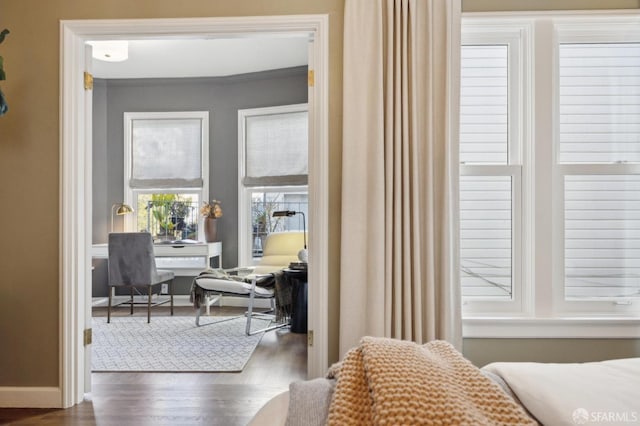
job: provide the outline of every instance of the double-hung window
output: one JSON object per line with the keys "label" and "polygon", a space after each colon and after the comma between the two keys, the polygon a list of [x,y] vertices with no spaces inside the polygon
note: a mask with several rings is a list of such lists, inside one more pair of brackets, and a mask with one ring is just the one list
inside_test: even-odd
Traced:
{"label": "double-hung window", "polygon": [[556,24],[557,77],[555,86],[557,103],[557,135],[554,188],[558,202],[554,211],[560,230],[557,243],[563,249],[562,262],[556,270],[557,296],[562,296],[562,308],[568,312],[639,313],[640,295],[640,22],[597,22],[589,24],[560,20]]}
{"label": "double-hung window", "polygon": [[[618,337],[638,335],[636,322],[640,317],[640,14],[617,15],[595,13],[578,15],[505,15],[463,17],[461,61],[460,166],[460,242],[461,286],[466,324],[509,326],[512,333],[488,332],[484,335],[609,337],[612,329]],[[619,328],[593,328],[594,320],[602,327],[614,326]]]}
{"label": "double-hung window", "polygon": [[125,144],[124,166],[125,202],[133,206],[135,214],[127,218],[126,226],[129,230],[150,232],[155,240],[203,240],[200,223],[199,206],[207,199],[208,189],[208,130],[208,112],[189,111],[187,112],[140,112],[124,114]]}
{"label": "double-hung window", "polygon": [[523,156],[523,122],[525,71],[523,66],[522,27],[512,25],[498,28],[481,25],[467,25],[463,31],[461,58],[460,169],[460,241],[461,285],[466,312],[511,312],[522,310],[524,283],[522,259],[523,182],[524,178]]}
{"label": "double-hung window", "polygon": [[[239,169],[240,177],[239,200],[239,264],[250,264],[262,256],[262,249],[267,235],[272,232],[303,230],[305,225],[303,218],[308,214],[308,111],[306,104],[239,110]],[[287,217],[273,217],[273,211],[289,210],[305,213]]]}

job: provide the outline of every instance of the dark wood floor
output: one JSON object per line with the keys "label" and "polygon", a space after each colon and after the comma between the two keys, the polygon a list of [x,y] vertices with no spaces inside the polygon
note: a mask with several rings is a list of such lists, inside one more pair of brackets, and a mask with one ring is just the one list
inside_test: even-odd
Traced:
{"label": "dark wood floor", "polygon": [[[266,333],[243,371],[239,373],[92,373],[92,391],[84,402],[68,409],[0,409],[0,424],[21,425],[194,425],[245,425],[264,403],[276,394],[288,389],[288,383],[306,378],[306,334],[290,333],[287,328]],[[242,308],[212,308],[218,315],[236,314]],[[191,307],[176,307],[176,315],[194,315]],[[151,316],[168,315],[168,307],[155,307]],[[94,316],[106,315],[103,308],[94,308]],[[118,308],[116,316],[128,314],[127,308]],[[139,308],[135,315],[146,315],[143,309]]]}

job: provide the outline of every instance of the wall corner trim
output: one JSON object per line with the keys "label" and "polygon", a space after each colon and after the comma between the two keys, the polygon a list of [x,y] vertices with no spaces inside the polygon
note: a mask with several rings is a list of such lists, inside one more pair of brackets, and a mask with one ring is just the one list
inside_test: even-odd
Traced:
{"label": "wall corner trim", "polygon": [[62,408],[61,397],[62,393],[60,387],[0,387],[0,408]]}

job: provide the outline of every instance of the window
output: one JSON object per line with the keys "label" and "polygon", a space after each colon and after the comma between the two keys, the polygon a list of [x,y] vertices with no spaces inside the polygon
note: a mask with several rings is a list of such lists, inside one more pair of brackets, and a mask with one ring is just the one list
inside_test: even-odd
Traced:
{"label": "window", "polygon": [[640,97],[640,18],[636,13],[625,16],[594,16],[534,17],[503,16],[463,18],[461,61],[460,164],[460,224],[461,280],[465,319],[494,317],[546,319],[561,318],[640,318]]}
{"label": "window", "polygon": [[208,194],[208,112],[176,112],[146,113],[125,113],[125,202],[133,206],[136,213],[127,221],[127,230],[149,231],[156,240],[201,239],[199,207]]}
{"label": "window", "polygon": [[569,311],[592,310],[604,312],[618,312],[639,302],[640,292],[640,197],[640,32],[638,25],[631,31],[601,24],[592,33],[568,23],[558,23],[558,75],[556,86],[558,103],[557,114],[558,126],[555,186],[560,201],[556,207],[556,216],[563,219],[560,243],[563,247],[563,267],[557,270],[557,282],[562,283],[562,306]]}
{"label": "window", "polygon": [[521,34],[525,29],[514,26],[498,30],[467,26],[463,32],[463,43],[461,55],[460,170],[460,253],[462,295],[467,304],[467,311],[484,310],[494,312],[517,311],[521,309],[522,295],[524,285],[520,260],[522,256],[522,197],[523,167],[521,122],[524,73],[521,62]]}
{"label": "window", "polygon": [[306,218],[308,211],[308,191],[307,187],[308,167],[308,120],[307,105],[303,104],[245,110],[239,111],[239,163],[241,185],[239,191],[239,260],[241,264],[249,264],[261,257],[264,240],[270,232],[299,230],[303,229],[302,215],[284,218],[272,218],[273,211],[290,210],[303,212]]}

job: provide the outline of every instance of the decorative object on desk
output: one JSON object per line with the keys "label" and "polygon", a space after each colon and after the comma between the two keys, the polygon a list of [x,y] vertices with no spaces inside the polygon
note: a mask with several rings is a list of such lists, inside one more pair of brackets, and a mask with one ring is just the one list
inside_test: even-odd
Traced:
{"label": "decorative object on desk", "polygon": [[221,217],[223,214],[221,206],[221,202],[218,200],[213,200],[204,203],[199,212],[204,216],[204,226],[205,242],[217,242],[217,218]]}
{"label": "decorative object on desk", "polygon": [[[8,112],[8,105],[4,96],[0,88],[0,117]],[[3,58],[4,57],[0,56],[0,81],[6,80],[6,75],[3,66]],[[10,33],[8,29],[4,29],[0,34],[0,44],[5,40],[6,35]]]}
{"label": "decorative object on desk", "polygon": [[206,242],[217,242],[217,218],[205,217],[204,220],[204,233]]}
{"label": "decorative object on desk", "polygon": [[[219,320],[226,320],[204,327],[195,327],[192,317],[176,317],[154,316],[153,321],[148,325],[144,317],[126,316],[107,324],[105,317],[94,317],[92,321],[93,334],[92,351],[92,371],[143,371],[166,372],[233,372],[242,371],[262,337],[263,332],[250,336],[245,335],[245,318],[215,317]],[[256,320],[265,324],[269,321]]]}
{"label": "decorative object on desk", "polygon": [[303,221],[303,225],[304,245],[303,249],[298,252],[298,258],[300,262],[307,263],[308,261],[307,245],[306,240],[306,223],[305,216],[304,212],[300,211],[286,210],[281,211],[277,211],[273,212],[273,217],[290,217],[298,214],[302,215]]}
{"label": "decorative object on desk", "polygon": [[124,203],[114,203],[111,208],[111,232],[114,232],[114,214],[120,216],[128,214],[133,213],[134,210],[128,205]]}

